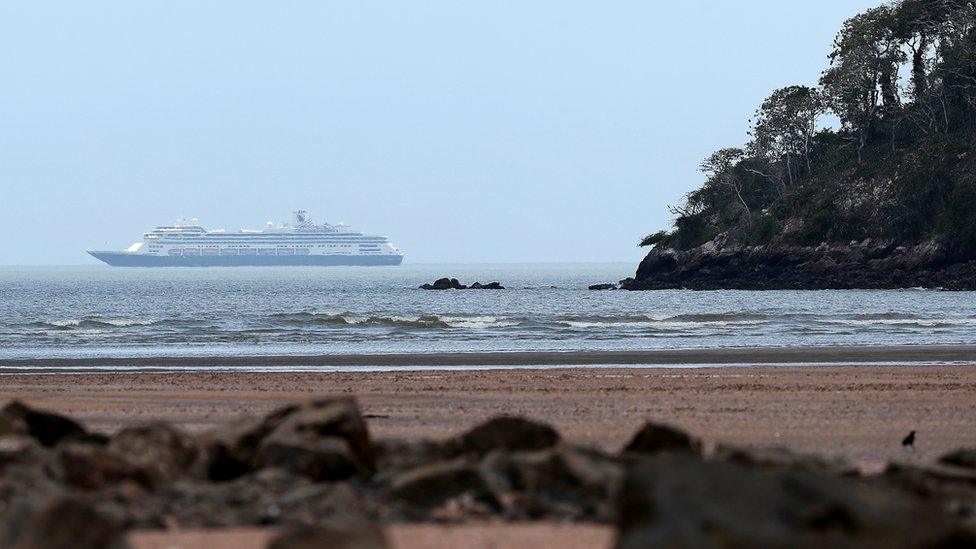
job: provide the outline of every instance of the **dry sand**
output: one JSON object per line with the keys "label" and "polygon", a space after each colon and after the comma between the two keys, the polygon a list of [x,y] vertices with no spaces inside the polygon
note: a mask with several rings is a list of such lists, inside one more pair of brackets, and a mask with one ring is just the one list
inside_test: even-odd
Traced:
{"label": "dry sand", "polygon": [[[197,431],[245,414],[261,414],[289,402],[326,394],[357,394],[374,437],[445,437],[499,414],[520,414],[552,423],[570,441],[617,451],[647,419],[678,425],[709,442],[788,447],[796,451],[847,458],[870,470],[889,460],[928,461],[959,446],[976,446],[976,364],[951,366],[847,366],[671,368],[585,368],[537,370],[440,371],[306,374],[288,373],[151,374],[113,373],[0,375],[0,401],[16,398],[79,418],[92,428],[109,432],[128,425],[163,419]],[[507,547],[536,545],[534,535],[566,548],[607,545],[613,534],[600,527],[539,525],[522,529],[493,526],[442,527],[391,527],[390,535],[396,547],[459,546]],[[220,547],[217,541],[194,542],[194,534],[166,542],[150,532],[135,540],[140,547]],[[901,449],[900,439],[912,429],[919,431],[916,450]]]}

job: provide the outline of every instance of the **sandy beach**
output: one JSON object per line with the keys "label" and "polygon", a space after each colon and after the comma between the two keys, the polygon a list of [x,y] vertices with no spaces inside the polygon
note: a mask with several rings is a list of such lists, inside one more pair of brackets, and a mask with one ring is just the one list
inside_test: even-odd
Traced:
{"label": "sandy beach", "polygon": [[[976,445],[976,364],[968,365],[836,366],[665,368],[582,368],[461,371],[429,370],[398,372],[325,373],[112,373],[3,374],[0,378],[0,401],[16,399],[78,418],[88,427],[105,433],[155,420],[171,422],[191,431],[202,431],[247,414],[263,414],[286,404],[328,394],[356,394],[374,438],[442,438],[456,434],[493,416],[516,413],[552,424],[570,441],[616,452],[647,419],[677,425],[711,445],[726,443],[760,446],[781,446],[796,451],[848,459],[867,472],[880,470],[887,461],[925,462],[958,447]],[[474,523],[466,525],[392,525],[385,530],[393,547],[517,547],[521,546],[608,547],[613,543],[614,529],[600,524],[525,524],[513,526]],[[137,548],[178,547],[263,547],[274,534],[273,530],[246,528],[214,531],[146,531],[130,533],[130,542]],[[916,450],[903,450],[899,440],[912,429],[919,431]]]}
{"label": "sandy beach", "polygon": [[[786,447],[798,451],[846,458],[867,465],[895,459],[929,460],[953,448],[976,443],[976,364],[944,366],[843,366],[668,368],[588,368],[457,371],[431,370],[400,372],[330,373],[135,373],[13,374],[0,376],[0,400],[18,399],[79,418],[89,427],[110,433],[123,426],[164,419],[196,432],[246,414],[261,414],[288,403],[326,394],[357,395],[374,437],[435,438],[450,436],[498,414],[519,414],[550,423],[572,441],[609,450],[619,449],[643,422],[652,419],[680,426],[709,443],[728,443]],[[917,451],[907,454],[897,442],[912,429],[919,431]]]}

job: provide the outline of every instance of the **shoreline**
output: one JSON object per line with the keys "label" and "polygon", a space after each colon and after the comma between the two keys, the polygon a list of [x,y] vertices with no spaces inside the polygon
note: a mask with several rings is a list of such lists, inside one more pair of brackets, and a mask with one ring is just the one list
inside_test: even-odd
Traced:
{"label": "shoreline", "polygon": [[624,351],[530,351],[306,355],[169,356],[137,357],[0,358],[0,373],[39,373],[40,368],[48,372],[160,371],[178,371],[249,370],[273,373],[276,369],[299,368],[292,371],[314,371],[330,367],[337,371],[347,368],[369,371],[412,371],[424,368],[450,369],[457,368],[499,369],[533,367],[570,367],[574,366],[611,367],[641,366],[656,367],[678,366],[691,367],[762,365],[780,367],[810,365],[840,366],[908,364],[919,365],[964,364],[976,363],[976,345],[894,345],[878,346],[733,347],[727,348],[630,350]]}

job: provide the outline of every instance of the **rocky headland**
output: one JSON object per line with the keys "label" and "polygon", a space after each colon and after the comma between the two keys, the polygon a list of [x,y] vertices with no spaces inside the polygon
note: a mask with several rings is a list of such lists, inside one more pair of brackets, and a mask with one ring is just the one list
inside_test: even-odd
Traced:
{"label": "rocky headland", "polygon": [[714,241],[690,250],[667,248],[652,250],[639,265],[635,277],[621,281],[620,288],[631,290],[680,289],[706,290],[721,289],[766,290],[797,289],[870,289],[925,288],[952,290],[976,290],[976,262],[966,257],[954,257],[947,247],[935,241],[906,246],[893,241],[867,239],[847,244],[824,244],[814,247],[779,245],[750,246],[728,245]]}
{"label": "rocky headland", "polygon": [[653,247],[625,289],[691,288],[714,289],[941,288],[959,290],[976,290],[976,119],[976,11],[973,3],[897,0],[867,10],[846,20],[838,32],[817,86],[793,85],[774,90],[759,106],[749,123],[748,140],[741,146],[723,147],[704,158],[699,167],[705,181],[668,210],[674,215],[673,228],[645,236],[639,245]]}

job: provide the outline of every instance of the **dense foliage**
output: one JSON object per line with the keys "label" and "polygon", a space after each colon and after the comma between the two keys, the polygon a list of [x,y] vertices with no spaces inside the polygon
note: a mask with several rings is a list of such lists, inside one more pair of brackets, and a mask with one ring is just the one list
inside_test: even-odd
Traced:
{"label": "dense foliage", "polygon": [[[744,245],[775,244],[804,245],[881,238],[909,243],[936,238],[960,254],[976,254],[976,156],[971,154],[976,134],[976,0],[902,0],[871,9],[848,20],[838,34],[818,87],[790,86],[774,91],[755,113],[746,147],[720,149],[701,163],[705,184],[687,195],[683,205],[670,208],[676,216],[674,230],[646,236],[640,244],[689,250],[721,236],[721,242]],[[838,129],[825,129],[823,123],[830,115],[840,122]]]}

